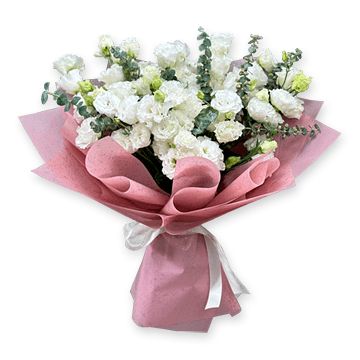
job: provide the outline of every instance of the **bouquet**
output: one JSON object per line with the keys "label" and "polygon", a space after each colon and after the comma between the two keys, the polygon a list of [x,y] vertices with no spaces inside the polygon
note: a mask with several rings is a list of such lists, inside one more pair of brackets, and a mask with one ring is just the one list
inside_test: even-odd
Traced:
{"label": "bouquet", "polygon": [[338,133],[315,120],[323,102],[298,98],[298,94],[307,90],[312,80],[294,66],[302,57],[302,51],[284,52],[279,62],[268,49],[258,50],[261,36],[251,35],[248,54],[235,62],[228,55],[233,36],[229,34],[216,33],[209,35],[199,27],[200,53],[197,61],[188,61],[189,47],[180,40],[155,47],[156,63],[138,60],[139,44],[133,37],[116,46],[110,36],[101,36],[97,56],[107,59],[108,65],[96,80],[83,79],[80,73],[85,67],[81,57],[66,55],[54,62],[54,66],[62,75],[54,92],[50,91],[50,83],[45,83],[41,99],[44,104],[51,96],[61,108],[21,117],[21,121],[46,163],[34,172],[45,178],[89,197],[134,220],[123,229],[127,247],[134,250],[146,247],[144,258],[131,290],[134,299],[133,320],[139,326],[188,331],[207,331],[213,317],[228,314],[235,315],[241,311],[237,298],[248,291],[233,272],[218,241],[202,224],[228,212],[294,185],[294,179],[314,161],[338,137]]}

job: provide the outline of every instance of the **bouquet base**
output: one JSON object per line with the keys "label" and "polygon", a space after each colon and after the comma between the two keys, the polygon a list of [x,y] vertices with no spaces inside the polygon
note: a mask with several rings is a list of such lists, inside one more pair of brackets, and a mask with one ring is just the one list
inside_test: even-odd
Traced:
{"label": "bouquet base", "polygon": [[205,310],[209,292],[209,268],[208,257],[204,238],[202,234],[180,235],[170,235],[165,233],[158,236],[146,249],[143,260],[131,290],[134,301],[133,320],[140,327],[152,327],[177,331],[207,332],[211,324],[213,317],[228,314],[233,316],[239,313],[241,309],[237,300],[232,291],[223,269],[221,269],[223,289],[220,307]]}

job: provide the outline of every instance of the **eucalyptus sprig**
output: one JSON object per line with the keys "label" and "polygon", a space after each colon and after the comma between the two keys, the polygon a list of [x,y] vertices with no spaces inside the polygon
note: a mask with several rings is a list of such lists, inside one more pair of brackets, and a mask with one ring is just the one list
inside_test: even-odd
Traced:
{"label": "eucalyptus sprig", "polygon": [[210,74],[212,57],[212,53],[210,49],[211,43],[209,36],[202,27],[199,28],[200,34],[197,38],[199,40],[203,40],[199,47],[199,51],[205,52],[199,56],[197,67],[197,79],[196,83],[200,86],[200,91],[198,97],[205,102],[208,106],[200,111],[200,112],[195,118],[194,127],[192,133],[196,136],[203,134],[207,127],[213,122],[217,119],[219,112],[215,109],[210,106],[210,104],[212,97],[211,95],[213,91],[212,87],[210,85]]}
{"label": "eucalyptus sprig", "polygon": [[255,60],[254,55],[258,48],[258,42],[263,38],[258,35],[250,35],[251,39],[248,43],[251,46],[248,48],[249,54],[243,57],[244,60],[246,60],[244,64],[241,65],[241,70],[240,70],[237,88],[237,93],[241,100],[245,108],[249,101],[249,97],[247,94],[247,92],[251,91],[252,84],[248,76],[248,69],[254,65],[252,65]]}
{"label": "eucalyptus sprig", "polygon": [[134,57],[134,56],[129,55],[126,51],[122,50],[119,46],[113,46],[110,50],[114,58],[118,59],[119,64],[122,66],[125,77],[127,81],[131,81],[136,80],[140,77],[140,69],[138,63]]}
{"label": "eucalyptus sprig", "polygon": [[43,105],[47,102],[49,95],[54,97],[53,98],[55,102],[56,101],[59,106],[64,106],[64,111],[67,112],[71,109],[71,105],[76,106],[78,111],[80,115],[86,118],[90,117],[90,113],[88,113],[87,109],[87,105],[83,103],[83,102],[79,96],[75,96],[70,99],[69,101],[67,94],[59,89],[57,90],[53,93],[49,91],[49,89],[50,83],[48,82],[44,84],[44,90],[41,96],[41,101]]}
{"label": "eucalyptus sprig", "polygon": [[[281,89],[282,89],[286,82],[287,77],[290,70],[295,62],[299,61],[302,57],[302,51],[296,47],[295,52],[287,52],[283,51],[282,54],[282,60],[283,62],[278,63],[276,67],[275,67],[273,71],[278,72],[282,71],[282,68],[285,68],[286,71],[284,80],[282,84],[279,84]],[[284,89],[287,90],[289,89]]]}

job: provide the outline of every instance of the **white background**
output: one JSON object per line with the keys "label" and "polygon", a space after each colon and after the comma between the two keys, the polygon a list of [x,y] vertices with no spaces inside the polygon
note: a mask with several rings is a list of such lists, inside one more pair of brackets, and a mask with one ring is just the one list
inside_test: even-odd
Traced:
{"label": "white background", "polygon": [[[184,1],[179,2],[159,1],[148,2],[130,1],[34,1],[10,1],[2,12],[1,31],[1,199],[0,282],[0,359],[5,360],[58,360],[141,358],[156,359],[274,359],[278,360],[359,359],[359,300],[359,134],[359,33],[357,12],[349,0],[334,3],[310,1]],[[297,46],[305,54],[298,66],[308,76],[313,76],[311,87],[303,96],[307,98],[326,101],[317,119],[343,134],[297,181],[297,186],[242,208],[210,222],[205,226],[221,241],[232,268],[252,293],[239,298],[243,311],[235,317],[226,316],[215,318],[208,334],[174,332],[136,326],[132,321],[132,299],[129,292],[144,251],[133,253],[125,248],[121,230],[129,219],[87,198],[51,183],[29,172],[44,163],[16,117],[57,107],[52,100],[43,107],[39,101],[44,82],[51,81],[53,91],[60,74],[52,68],[52,62],[68,52],[83,57],[86,65],[84,78],[94,78],[107,67],[105,61],[93,57],[100,35],[110,34],[117,43],[129,37],[136,37],[141,44],[140,59],[154,60],[153,49],[158,44],[178,40],[188,43],[192,51],[190,58],[195,60],[198,55],[197,29],[201,24],[207,32],[228,32],[235,35],[230,56],[237,60],[246,54],[250,33],[263,35],[262,47],[269,47],[279,59],[282,50],[293,51]]]}

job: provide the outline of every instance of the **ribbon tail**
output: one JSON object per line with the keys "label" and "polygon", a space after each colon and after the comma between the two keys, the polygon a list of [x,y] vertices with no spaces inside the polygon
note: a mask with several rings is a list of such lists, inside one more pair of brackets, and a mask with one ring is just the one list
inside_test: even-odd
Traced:
{"label": "ribbon tail", "polygon": [[250,293],[247,289],[241,282],[235,274],[231,269],[229,263],[227,259],[224,251],[221,246],[217,241],[216,243],[217,249],[222,266],[225,273],[229,282],[231,288],[236,298],[238,298],[242,293],[246,294],[250,294]]}

